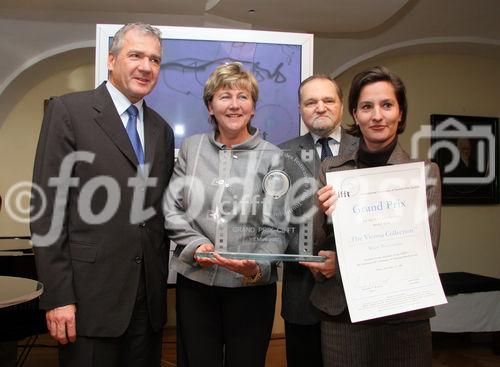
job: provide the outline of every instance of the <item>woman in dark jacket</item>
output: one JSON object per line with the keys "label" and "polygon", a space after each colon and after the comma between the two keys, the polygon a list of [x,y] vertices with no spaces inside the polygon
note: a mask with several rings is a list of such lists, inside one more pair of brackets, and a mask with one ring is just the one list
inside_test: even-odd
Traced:
{"label": "woman in dark jacket", "polygon": [[[352,323],[349,316],[341,277],[337,267],[335,274],[328,279],[320,280],[316,285],[311,297],[313,304],[322,311],[324,318],[321,325],[322,333],[322,353],[325,367],[338,366],[351,366],[355,367],[370,366],[388,367],[393,366],[431,366],[432,350],[429,320],[435,313],[432,307],[362,322]],[[350,133],[360,137],[360,148],[350,156],[334,157],[324,161],[321,168],[320,179],[324,187],[317,192],[320,208],[329,216],[333,211],[336,196],[331,186],[326,186],[326,172],[373,167],[411,162],[409,155],[399,146],[397,136],[404,131],[406,125],[407,107],[405,87],[400,79],[384,67],[375,67],[357,74],[352,81],[349,98],[349,110],[354,122],[350,129]],[[434,163],[426,162],[426,189],[432,245],[436,254],[438,246],[440,229],[441,190],[438,167]],[[324,225],[330,233],[330,245],[335,248],[331,225]]]}

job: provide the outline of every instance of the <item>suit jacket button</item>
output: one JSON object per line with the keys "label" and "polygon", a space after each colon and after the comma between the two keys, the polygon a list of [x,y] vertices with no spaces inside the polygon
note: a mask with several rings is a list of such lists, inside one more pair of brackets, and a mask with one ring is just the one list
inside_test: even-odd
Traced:
{"label": "suit jacket button", "polygon": [[138,265],[139,264],[142,262],[142,257],[138,256],[135,257],[135,261]]}

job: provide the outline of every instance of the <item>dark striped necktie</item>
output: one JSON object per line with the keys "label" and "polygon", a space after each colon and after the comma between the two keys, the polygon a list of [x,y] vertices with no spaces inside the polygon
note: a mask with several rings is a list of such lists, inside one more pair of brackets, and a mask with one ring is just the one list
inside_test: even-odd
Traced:
{"label": "dark striped necktie", "polygon": [[332,157],[334,155],[333,154],[329,145],[329,141],[333,138],[328,137],[324,137],[319,139],[318,138],[318,143],[320,143],[322,147],[321,152],[321,161],[328,157]]}

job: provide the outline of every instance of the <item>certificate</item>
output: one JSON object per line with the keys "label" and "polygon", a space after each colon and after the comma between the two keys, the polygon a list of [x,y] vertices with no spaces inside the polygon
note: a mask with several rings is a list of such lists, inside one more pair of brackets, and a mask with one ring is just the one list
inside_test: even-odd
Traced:
{"label": "certificate", "polygon": [[330,172],[326,174],[327,183],[332,185],[338,196],[336,207],[332,215],[338,260],[347,302],[352,323],[446,303],[446,299],[441,285],[434,257],[430,234],[426,196],[425,166],[423,162],[412,163],[336,172]]}

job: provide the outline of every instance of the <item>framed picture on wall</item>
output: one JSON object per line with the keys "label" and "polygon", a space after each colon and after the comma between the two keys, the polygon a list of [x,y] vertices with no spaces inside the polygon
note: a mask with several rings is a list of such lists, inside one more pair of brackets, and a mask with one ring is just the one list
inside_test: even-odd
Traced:
{"label": "framed picture on wall", "polygon": [[440,168],[442,180],[442,200],[444,204],[493,204],[499,202],[498,126],[499,120],[493,117],[465,116],[455,115],[431,114],[432,131],[431,140],[431,155]]}
{"label": "framed picture on wall", "polygon": [[[313,35],[309,34],[230,29],[158,26],[162,33],[163,55],[158,83],[152,93],[145,98],[147,103],[167,121],[174,130],[176,148],[179,148],[184,138],[194,134],[207,132],[212,129],[208,121],[208,113],[203,101],[203,88],[208,77],[217,66],[231,62],[240,62],[248,70],[254,74],[259,84],[259,97],[252,125],[259,128],[264,139],[276,145],[300,135],[300,120],[297,91],[301,81],[313,73]],[[122,26],[98,24],[96,42],[96,86],[107,79],[107,56],[113,36]]]}

